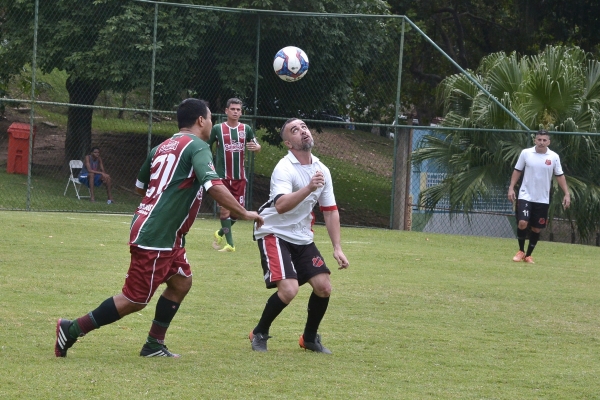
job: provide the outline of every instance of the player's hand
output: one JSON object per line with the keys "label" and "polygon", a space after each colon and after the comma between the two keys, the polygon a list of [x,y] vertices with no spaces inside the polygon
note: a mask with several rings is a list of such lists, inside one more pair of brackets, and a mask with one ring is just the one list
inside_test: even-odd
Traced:
{"label": "player's hand", "polygon": [[253,140],[246,143],[246,147],[248,150],[253,152],[258,151],[262,148],[261,147],[255,140]]}
{"label": "player's hand", "polygon": [[563,199],[562,204],[564,208],[565,209],[569,208],[571,203],[570,199],[570,195],[565,195]]}
{"label": "player's hand", "polygon": [[256,224],[256,228],[260,228],[264,223],[264,219],[257,212],[251,211],[246,211],[244,214],[243,219],[246,220],[254,220],[255,224]]}
{"label": "player's hand", "polygon": [[508,191],[508,200],[512,202],[514,202],[516,200],[516,196],[513,188],[510,188]]}
{"label": "player's hand", "polygon": [[323,173],[321,172],[323,171],[316,171],[316,172],[311,179],[310,183],[309,184],[311,191],[314,191],[324,186],[325,182],[325,178]]}
{"label": "player's hand", "polygon": [[337,262],[339,266],[339,270],[348,268],[349,264],[349,262],[346,257],[344,253],[340,250],[334,250],[333,256]]}

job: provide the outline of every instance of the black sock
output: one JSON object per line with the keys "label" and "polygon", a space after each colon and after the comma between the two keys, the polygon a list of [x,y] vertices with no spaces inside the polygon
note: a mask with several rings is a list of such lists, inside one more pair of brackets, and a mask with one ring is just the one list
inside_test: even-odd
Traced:
{"label": "black sock", "polygon": [[318,296],[313,292],[310,296],[307,309],[308,313],[307,320],[304,332],[304,342],[314,342],[316,338],[318,328],[320,323],[323,318],[328,307],[329,297],[324,298]]}
{"label": "black sock", "polygon": [[270,327],[272,323],[275,319],[283,310],[287,305],[279,297],[276,291],[268,300],[266,304],[261,317],[258,324],[253,331],[254,334],[259,333],[266,335],[268,335]]}
{"label": "black sock", "polygon": [[109,297],[94,310],[90,314],[98,328],[112,323],[120,319],[121,319],[115,304],[113,297]]}
{"label": "black sock", "polygon": [[517,227],[517,237],[519,245],[520,251],[525,251],[524,248],[527,233],[526,229],[518,229]]}
{"label": "black sock", "polygon": [[168,326],[171,322],[178,310],[180,304],[170,300],[161,295],[158,300],[156,305],[155,316],[154,320],[164,325]]}
{"label": "black sock", "polygon": [[531,255],[538,241],[540,236],[540,232],[535,232],[531,231],[529,237],[530,237],[529,242],[528,249],[527,247],[526,257]]}

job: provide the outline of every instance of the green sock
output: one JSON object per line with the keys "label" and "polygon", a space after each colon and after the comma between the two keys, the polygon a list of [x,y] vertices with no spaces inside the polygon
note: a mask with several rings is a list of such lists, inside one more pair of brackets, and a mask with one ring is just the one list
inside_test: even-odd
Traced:
{"label": "green sock", "polygon": [[74,320],[68,329],[68,332],[72,339],[73,338],[78,338],[81,334],[81,329],[79,326],[78,322],[75,320]]}
{"label": "green sock", "polygon": [[224,233],[228,244],[232,247],[234,247],[234,246],[231,229],[232,223],[231,218],[226,218],[228,219],[221,220],[222,229],[219,231]]}
{"label": "green sock", "polygon": [[154,338],[150,336],[148,336],[146,342],[147,345],[152,349],[157,349],[162,348],[163,345],[158,342],[157,339]]}

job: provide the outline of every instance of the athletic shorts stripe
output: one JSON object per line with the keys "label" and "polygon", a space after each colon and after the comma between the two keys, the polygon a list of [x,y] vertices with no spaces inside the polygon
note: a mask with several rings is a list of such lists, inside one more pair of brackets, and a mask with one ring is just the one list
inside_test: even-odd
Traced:
{"label": "athletic shorts stripe", "polygon": [[266,261],[268,266],[269,276],[269,282],[275,282],[284,279],[286,279],[286,275],[284,266],[284,262],[282,258],[281,253],[279,246],[279,239],[273,235],[269,235],[264,238],[263,244],[264,248],[264,252],[266,256]]}

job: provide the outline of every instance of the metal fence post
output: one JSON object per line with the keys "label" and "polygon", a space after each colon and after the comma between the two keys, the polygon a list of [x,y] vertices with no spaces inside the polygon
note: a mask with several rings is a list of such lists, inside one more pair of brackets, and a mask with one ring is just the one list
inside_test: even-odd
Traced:
{"label": "metal fence post", "polygon": [[400,110],[401,82],[402,70],[403,50],[404,42],[405,22],[403,17],[402,20],[402,24],[399,57],[396,102],[394,122],[395,127],[394,132],[394,160],[393,175],[391,193],[390,227],[392,229],[394,229],[394,221],[398,219],[395,218],[396,206],[395,208],[396,190],[396,183],[398,170],[397,165],[398,133],[398,126],[399,120],[398,118]]}
{"label": "metal fence post", "polygon": [[155,82],[155,66],[157,47],[157,32],[158,10],[158,3],[155,4],[153,39],[152,64],[151,73],[151,83],[149,105],[148,128],[148,138],[147,153],[150,153],[151,149],[152,125],[152,118],[153,102]]}
{"label": "metal fence post", "polygon": [[29,120],[30,130],[29,135],[28,158],[27,188],[26,201],[26,210],[29,211],[31,207],[31,180],[33,157],[34,125],[35,101],[36,74],[37,62],[37,46],[38,24],[39,0],[35,0],[34,23],[34,37],[33,44],[32,67],[31,96],[31,106]]}

